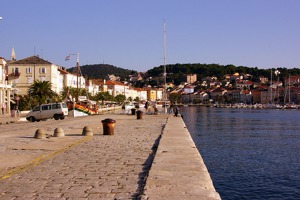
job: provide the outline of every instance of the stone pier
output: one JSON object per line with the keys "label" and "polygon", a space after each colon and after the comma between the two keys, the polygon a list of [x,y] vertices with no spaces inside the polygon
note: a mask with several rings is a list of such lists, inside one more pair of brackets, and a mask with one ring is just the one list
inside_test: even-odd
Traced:
{"label": "stone pier", "polygon": [[143,198],[149,200],[162,200],[166,199],[179,200],[187,199],[189,200],[220,199],[220,195],[216,192],[209,174],[201,156],[198,151],[181,117],[169,117],[157,150],[146,184]]}

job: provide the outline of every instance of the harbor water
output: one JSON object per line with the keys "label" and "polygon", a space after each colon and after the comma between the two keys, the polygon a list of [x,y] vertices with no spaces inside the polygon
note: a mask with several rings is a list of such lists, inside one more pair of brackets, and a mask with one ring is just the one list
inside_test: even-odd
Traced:
{"label": "harbor water", "polygon": [[217,191],[223,200],[257,200],[276,199],[285,200],[300,199],[300,110],[273,110],[251,109],[219,108],[195,107],[181,107],[180,112],[183,116],[186,125],[207,167]]}

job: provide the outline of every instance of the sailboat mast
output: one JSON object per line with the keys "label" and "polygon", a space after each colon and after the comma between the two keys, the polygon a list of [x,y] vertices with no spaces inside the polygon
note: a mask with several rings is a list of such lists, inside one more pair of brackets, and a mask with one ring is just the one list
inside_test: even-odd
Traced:
{"label": "sailboat mast", "polygon": [[79,82],[78,84],[79,80],[79,53],[77,53],[76,56],[76,61],[77,59],[76,64],[77,78],[77,88],[76,92],[77,92],[76,98],[76,102],[78,102],[79,90],[79,85],[78,87]]}
{"label": "sailboat mast", "polygon": [[164,98],[163,96],[164,100],[164,108],[166,114],[167,112],[167,108],[166,104],[167,96],[166,79],[166,20],[164,19],[163,33],[164,39]]}
{"label": "sailboat mast", "polygon": [[289,75],[289,91],[288,89],[289,95],[289,101],[288,101],[290,104],[290,73]]}
{"label": "sailboat mast", "polygon": [[273,104],[273,100],[272,87],[272,83],[273,85],[272,80],[272,68],[271,70],[271,82],[270,86],[271,92],[271,99],[270,99],[272,104]]}

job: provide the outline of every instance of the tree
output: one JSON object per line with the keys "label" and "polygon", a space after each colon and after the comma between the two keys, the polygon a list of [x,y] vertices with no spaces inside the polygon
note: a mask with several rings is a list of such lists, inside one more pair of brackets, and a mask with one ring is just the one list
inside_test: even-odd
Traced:
{"label": "tree", "polygon": [[169,99],[172,104],[175,104],[180,103],[180,94],[176,93],[172,93],[169,95]]}
{"label": "tree", "polygon": [[124,102],[126,100],[126,96],[122,94],[118,94],[115,98],[115,101],[119,103]]}
{"label": "tree", "polygon": [[104,101],[108,101],[113,99],[113,96],[108,93],[110,92],[100,92],[96,94],[96,100],[101,101],[102,101],[102,105]]}
{"label": "tree", "polygon": [[36,80],[30,87],[28,91],[28,93],[30,96],[30,97],[35,99],[39,104],[46,103],[47,103],[47,101],[52,99],[53,96],[55,96],[55,92],[51,90],[51,83],[48,81],[42,81]]}

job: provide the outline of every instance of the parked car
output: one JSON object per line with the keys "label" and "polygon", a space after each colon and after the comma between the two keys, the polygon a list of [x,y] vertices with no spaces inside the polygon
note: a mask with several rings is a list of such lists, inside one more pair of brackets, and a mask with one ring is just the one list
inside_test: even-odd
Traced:
{"label": "parked car", "polygon": [[63,119],[68,115],[68,108],[66,104],[67,103],[50,103],[48,104],[44,104],[34,107],[33,110],[28,113],[26,117],[27,120],[32,122],[37,121],[44,120],[48,119],[53,118],[56,120]]}

